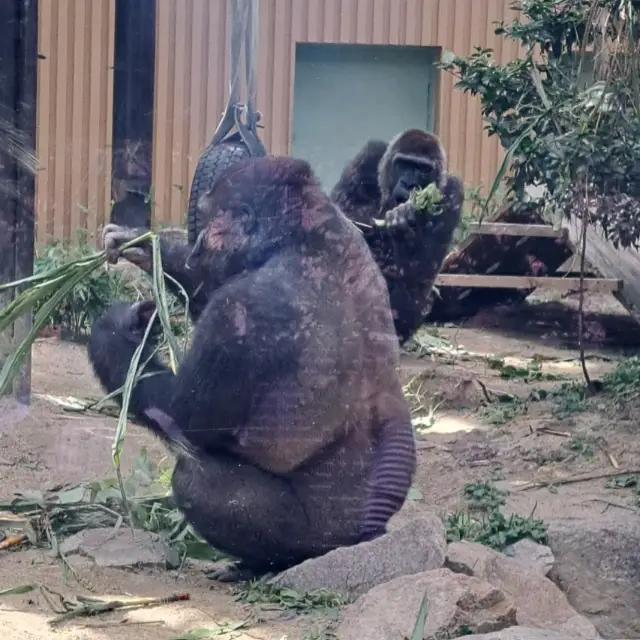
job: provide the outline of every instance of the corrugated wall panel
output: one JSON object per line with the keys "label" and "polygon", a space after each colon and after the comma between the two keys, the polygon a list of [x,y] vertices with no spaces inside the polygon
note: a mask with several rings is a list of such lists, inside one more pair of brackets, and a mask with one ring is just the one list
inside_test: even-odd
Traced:
{"label": "corrugated wall panel", "polygon": [[37,223],[37,243],[41,245],[53,239],[72,238],[76,229],[86,229],[92,236],[109,215],[112,148],[113,63],[115,16],[114,0],[39,0],[39,31],[38,51],[45,58],[38,61],[37,152],[39,163],[36,185]]}
{"label": "corrugated wall panel", "polygon": [[[260,0],[260,16],[258,66],[258,107],[263,115],[261,135],[270,152],[277,154],[290,152],[295,42],[312,42],[439,46],[460,55],[470,55],[474,46],[493,47],[500,62],[512,59],[519,53],[517,43],[507,42],[493,34],[493,23],[508,16],[511,0]],[[154,180],[155,220],[182,222],[187,205],[190,182],[200,153],[211,137],[222,111],[228,90],[226,71],[229,39],[226,20],[226,0],[158,0],[156,83],[156,119],[154,137]],[[450,169],[462,176],[468,185],[491,184],[503,155],[497,140],[486,137],[478,102],[452,88],[456,80],[448,74],[441,72],[436,109],[437,130],[448,150]]]}
{"label": "corrugated wall panel", "polygon": [[153,149],[153,217],[156,222],[182,224],[186,211],[191,179],[201,152],[211,137],[220,118],[228,90],[227,62],[228,48],[226,0],[157,0],[155,115]]}

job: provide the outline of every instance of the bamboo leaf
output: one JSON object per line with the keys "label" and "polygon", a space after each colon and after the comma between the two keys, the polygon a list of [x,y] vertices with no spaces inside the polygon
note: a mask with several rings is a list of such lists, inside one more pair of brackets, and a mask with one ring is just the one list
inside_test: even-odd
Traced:
{"label": "bamboo leaf", "polygon": [[423,640],[424,634],[424,630],[426,623],[428,615],[428,599],[426,591],[424,594],[413,631],[411,635],[411,640]]}
{"label": "bamboo leaf", "polygon": [[0,597],[6,596],[21,595],[31,592],[36,589],[37,585],[31,584],[27,584],[16,587],[0,590]]}
{"label": "bamboo leaf", "polygon": [[180,351],[177,340],[171,327],[169,313],[169,307],[167,298],[163,272],[159,240],[157,236],[152,237],[153,263],[153,278],[154,296],[156,300],[156,306],[158,313],[169,348],[171,369],[175,374],[180,358]]}

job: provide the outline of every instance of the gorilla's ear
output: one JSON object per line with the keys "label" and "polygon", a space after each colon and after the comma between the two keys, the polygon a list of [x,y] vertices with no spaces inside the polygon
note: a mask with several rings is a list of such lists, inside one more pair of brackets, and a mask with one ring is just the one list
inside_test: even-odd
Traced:
{"label": "gorilla's ear", "polygon": [[132,315],[134,320],[133,324],[138,326],[136,328],[146,329],[156,309],[156,303],[152,300],[145,300],[132,304]]}

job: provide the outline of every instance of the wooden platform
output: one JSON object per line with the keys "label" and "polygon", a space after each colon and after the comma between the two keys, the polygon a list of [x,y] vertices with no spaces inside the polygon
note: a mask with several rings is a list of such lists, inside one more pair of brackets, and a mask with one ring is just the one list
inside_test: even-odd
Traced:
{"label": "wooden platform", "polygon": [[[433,321],[448,321],[473,315],[481,309],[522,300],[540,287],[566,291],[580,291],[579,266],[571,229],[566,227],[555,228],[545,223],[535,211],[515,214],[505,208],[492,220],[469,225],[469,236],[445,258],[442,270],[435,282],[439,295],[434,297],[432,308],[428,318]],[[604,273],[588,259],[590,275],[582,278],[583,291],[610,294],[624,299],[623,288],[625,281],[617,270],[611,269]],[[640,284],[640,257],[638,263],[638,280]],[[640,310],[640,287],[637,302]],[[570,275],[561,271],[572,270]]]}
{"label": "wooden platform", "polygon": [[[436,286],[463,287],[471,288],[484,287],[489,288],[530,290],[540,287],[566,291],[580,291],[580,277],[497,276],[491,275],[442,274],[437,277],[435,282]],[[622,280],[590,277],[582,280],[583,291],[603,293],[616,293],[622,289]]]}

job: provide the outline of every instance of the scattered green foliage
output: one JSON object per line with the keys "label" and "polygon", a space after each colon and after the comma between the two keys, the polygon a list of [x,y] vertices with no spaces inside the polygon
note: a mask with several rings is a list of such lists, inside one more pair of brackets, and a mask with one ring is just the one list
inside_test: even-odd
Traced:
{"label": "scattered green foliage", "polygon": [[[445,521],[448,542],[454,542],[462,540],[468,540],[488,546],[501,552],[508,546],[524,538],[529,538],[538,543],[545,544],[547,539],[546,525],[540,520],[534,519],[532,515],[528,517],[524,517],[514,514],[508,517],[504,516],[500,510],[500,506],[504,504],[505,493],[500,491],[488,483],[464,485],[463,496],[469,503],[468,508],[449,515]],[[481,512],[477,517],[474,512]]]}
{"label": "scattered green foliage", "polygon": [[634,501],[637,506],[640,506],[640,476],[636,474],[625,474],[627,475],[616,476],[607,480],[605,484],[606,488],[617,488],[615,489],[631,488],[635,490],[635,497]]}
{"label": "scattered green foliage", "polygon": [[573,452],[577,454],[581,455],[585,458],[589,459],[594,457],[595,453],[593,446],[589,444],[584,442],[580,438],[576,438],[565,444],[565,446]]}
{"label": "scattered green foliage", "polygon": [[436,414],[439,404],[434,405],[427,400],[428,391],[425,387],[425,380],[424,376],[416,375],[409,380],[403,387],[403,393],[405,397],[409,402],[411,407],[412,423],[417,433],[424,433],[434,426],[436,422]]}
{"label": "scattered green foliage", "polygon": [[[503,65],[496,61],[492,50],[478,47],[469,57],[445,55],[440,66],[457,77],[457,88],[480,98],[487,132],[498,137],[507,154],[489,193],[491,198],[504,182],[513,207],[533,208],[543,212],[549,208],[580,217],[600,226],[607,238],[617,246],[637,246],[640,236],[640,60],[637,47],[640,13],[632,0],[522,0],[510,5],[517,13],[513,20],[500,22],[495,29],[496,34],[517,42],[524,50],[524,56]],[[532,184],[543,188],[537,197],[526,192]]]}
{"label": "scattered green foliage", "polygon": [[479,520],[466,513],[460,512],[449,515],[446,522],[448,543],[463,540],[468,540],[479,543],[502,552],[506,547],[522,539],[529,538],[540,544],[546,544],[547,538],[546,525],[540,520],[513,514],[507,518],[500,511],[496,510]]}
{"label": "scattered green foliage", "polygon": [[512,380],[521,380],[526,383],[545,381],[555,381],[564,379],[564,377],[557,374],[543,371],[542,364],[539,360],[534,360],[525,366],[518,366],[505,363],[504,359],[494,358],[490,358],[488,361],[489,368],[498,371],[501,378]]}
{"label": "scattered green foliage", "polygon": [[557,389],[552,392],[552,397],[553,403],[552,412],[553,416],[559,419],[565,418],[573,414],[586,410],[588,401],[588,395],[586,385],[575,382],[569,383],[564,383]]}
{"label": "scattered green foliage", "polygon": [[505,504],[505,498],[507,493],[498,489],[493,485],[489,483],[466,483],[463,488],[463,496],[467,503],[470,509],[479,510],[492,511]]}
{"label": "scattered green foliage", "polygon": [[131,473],[122,479],[122,485],[129,504],[129,513],[125,510],[120,486],[117,477],[92,481],[78,485],[57,487],[49,491],[21,491],[12,499],[0,501],[0,509],[20,516],[23,520],[23,531],[32,545],[52,547],[56,551],[60,540],[81,530],[102,527],[121,527],[127,514],[135,527],[156,533],[163,537],[175,553],[176,565],[181,557],[216,561],[227,558],[202,540],[185,520],[182,514],[173,503],[170,493],[159,481],[157,470],[148,458],[146,450],[142,449],[133,461]]}
{"label": "scattered green foliage", "polygon": [[[599,398],[613,403],[614,408],[619,409],[640,398],[640,357],[634,356],[621,361],[613,370],[604,374],[600,382],[600,391]],[[558,418],[565,418],[572,414],[585,411],[589,406],[592,400],[585,385],[577,382],[571,382],[563,384],[551,394],[554,404],[552,411],[553,415]]]}
{"label": "scattered green foliage", "polygon": [[490,425],[502,425],[508,423],[517,416],[526,414],[528,410],[528,405],[525,399],[514,396],[501,396],[496,401],[483,405],[480,409],[480,416]]}
{"label": "scattered green foliage", "polygon": [[280,608],[294,611],[298,613],[306,613],[311,611],[336,609],[346,604],[347,600],[339,594],[329,589],[319,589],[304,593],[299,593],[292,589],[269,584],[270,575],[241,584],[235,590],[236,600],[248,604],[265,604],[274,605]]}
{"label": "scattered green foliage", "polygon": [[611,396],[618,407],[626,405],[631,401],[638,399],[640,396],[640,357],[635,356],[624,360],[619,363],[613,371],[604,374],[602,380],[603,391]]}

